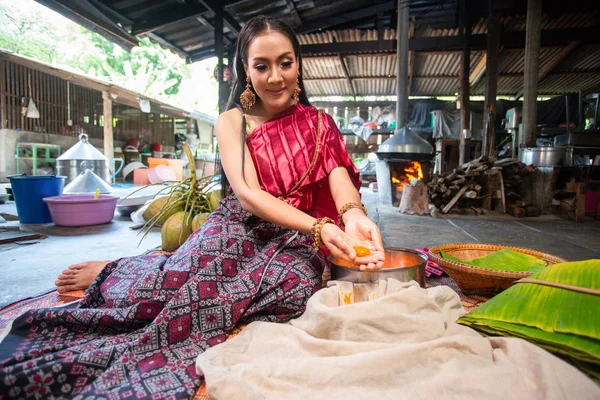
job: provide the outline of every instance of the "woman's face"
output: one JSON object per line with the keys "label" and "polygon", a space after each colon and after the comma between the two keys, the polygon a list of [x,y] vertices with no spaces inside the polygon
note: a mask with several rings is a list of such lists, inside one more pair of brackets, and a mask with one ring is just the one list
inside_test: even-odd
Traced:
{"label": "woman's face", "polygon": [[247,74],[250,78],[253,89],[260,99],[265,111],[269,113],[278,113],[291,105],[293,92],[297,84],[298,72],[298,64],[291,41],[280,32],[270,31],[257,36],[250,44],[248,48],[248,64],[245,68]]}

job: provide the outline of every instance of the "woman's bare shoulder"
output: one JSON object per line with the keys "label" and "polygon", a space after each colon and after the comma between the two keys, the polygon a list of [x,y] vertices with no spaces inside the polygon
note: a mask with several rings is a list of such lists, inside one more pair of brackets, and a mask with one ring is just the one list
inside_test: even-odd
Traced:
{"label": "woman's bare shoulder", "polygon": [[220,114],[217,119],[215,127],[215,132],[218,138],[221,137],[228,137],[235,132],[239,132],[239,128],[242,123],[242,114],[240,110],[235,108],[226,111]]}
{"label": "woman's bare shoulder", "polygon": [[217,119],[217,123],[224,123],[228,124],[230,123],[241,122],[242,117],[242,113],[239,109],[235,108],[228,110],[220,114]]}

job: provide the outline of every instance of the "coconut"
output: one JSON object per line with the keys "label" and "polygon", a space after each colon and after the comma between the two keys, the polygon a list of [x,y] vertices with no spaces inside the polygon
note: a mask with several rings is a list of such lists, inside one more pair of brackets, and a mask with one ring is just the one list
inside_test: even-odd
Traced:
{"label": "coconut", "polygon": [[[174,193],[170,196],[170,202],[169,200],[169,195],[156,198],[148,207],[144,212],[142,216],[145,221],[149,221],[156,217],[161,211],[161,210],[166,209],[164,213],[156,221],[156,225],[159,226],[163,224],[169,217],[178,212],[183,211],[183,205],[180,201],[180,193]],[[179,202],[177,205],[171,206],[174,202]],[[170,207],[167,209],[165,208]]]}
{"label": "coconut", "polygon": [[171,252],[174,251],[178,248],[185,242],[192,232],[191,222],[192,218],[189,218],[189,214],[183,211],[179,211],[169,217],[163,225],[161,230],[162,250]]}
{"label": "coconut", "polygon": [[191,223],[192,230],[195,232],[196,231],[205,223],[208,218],[210,214],[211,213],[202,213],[194,216]]}
{"label": "coconut", "polygon": [[208,194],[208,198],[210,205],[211,212],[217,209],[222,198],[221,194],[221,190],[217,190],[213,191]]}

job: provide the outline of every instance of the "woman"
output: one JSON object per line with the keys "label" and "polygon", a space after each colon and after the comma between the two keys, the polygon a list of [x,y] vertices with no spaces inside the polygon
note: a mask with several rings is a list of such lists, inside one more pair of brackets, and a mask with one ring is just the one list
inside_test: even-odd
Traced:
{"label": "woman", "polygon": [[[28,395],[141,397],[164,396],[183,398],[192,396],[200,383],[194,365],[195,357],[209,347],[224,341],[235,325],[256,320],[280,322],[299,316],[304,310],[308,298],[321,287],[321,276],[327,263],[322,248],[366,268],[381,266],[384,257],[378,228],[365,214],[358,191],[357,171],[346,153],[343,141],[331,118],[310,106],[303,88],[299,44],[291,29],[277,20],[260,16],[249,21],[240,32],[236,53],[237,82],[234,87],[230,109],[218,118],[216,129],[225,175],[224,190],[232,190],[198,232],[194,233],[173,255],[146,255],[122,259],[109,263],[85,263],[65,271],[59,281],[61,291],[83,285],[100,269],[77,309],[32,311],[19,318],[0,348],[0,392],[15,397]],[[371,255],[358,258],[353,248],[356,243],[372,248]],[[332,222],[339,213],[345,232]]]}

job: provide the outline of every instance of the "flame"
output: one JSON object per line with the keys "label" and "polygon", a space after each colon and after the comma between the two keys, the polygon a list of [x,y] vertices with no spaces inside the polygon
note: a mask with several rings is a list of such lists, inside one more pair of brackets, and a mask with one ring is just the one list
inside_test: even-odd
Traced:
{"label": "flame", "polygon": [[394,177],[390,178],[392,179],[392,183],[397,184],[401,183],[402,182],[398,179]]}
{"label": "flame", "polygon": [[404,171],[409,182],[413,179],[417,178],[418,179],[423,179],[423,174],[421,164],[415,161],[410,163],[406,166]]}

